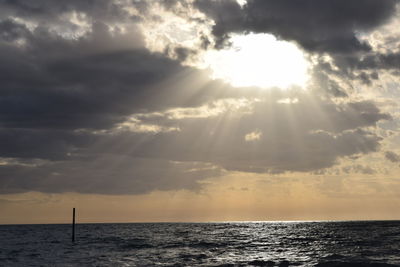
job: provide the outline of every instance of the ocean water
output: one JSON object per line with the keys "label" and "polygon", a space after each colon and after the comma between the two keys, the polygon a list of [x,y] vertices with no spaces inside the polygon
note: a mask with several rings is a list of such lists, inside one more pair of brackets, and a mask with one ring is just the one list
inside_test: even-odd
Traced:
{"label": "ocean water", "polygon": [[273,222],[209,223],[143,223],[121,224],[77,224],[76,229],[76,243],[71,243],[71,225],[0,225],[0,266],[282,266],[400,266],[400,221],[356,221],[354,222]]}

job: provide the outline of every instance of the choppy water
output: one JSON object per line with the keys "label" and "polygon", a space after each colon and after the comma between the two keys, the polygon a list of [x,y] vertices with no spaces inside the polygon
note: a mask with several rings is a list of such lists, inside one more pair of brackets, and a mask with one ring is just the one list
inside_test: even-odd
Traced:
{"label": "choppy water", "polygon": [[77,241],[73,245],[70,239],[71,232],[70,225],[0,225],[0,266],[7,266],[282,266],[400,266],[400,221],[384,221],[364,222],[288,222],[278,223],[274,222],[256,223],[146,223],[124,224],[77,224]]}

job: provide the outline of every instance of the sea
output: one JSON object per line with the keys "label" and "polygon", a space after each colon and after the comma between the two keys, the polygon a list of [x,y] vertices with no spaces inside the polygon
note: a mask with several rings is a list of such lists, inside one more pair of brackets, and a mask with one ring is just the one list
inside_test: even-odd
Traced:
{"label": "sea", "polygon": [[71,241],[71,225],[66,224],[22,225],[0,225],[0,266],[217,266],[221,267],[238,266],[357,266],[400,266],[400,221],[331,221],[329,222],[233,222],[211,223],[153,223],[101,224],[76,224],[76,242]]}

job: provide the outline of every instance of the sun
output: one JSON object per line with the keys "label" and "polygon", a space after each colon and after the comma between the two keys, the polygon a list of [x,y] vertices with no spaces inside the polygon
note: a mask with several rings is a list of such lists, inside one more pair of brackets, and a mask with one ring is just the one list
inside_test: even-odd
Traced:
{"label": "sun", "polygon": [[205,55],[204,59],[206,66],[212,71],[212,78],[217,79],[222,79],[236,87],[240,87],[255,86],[264,88],[273,87],[287,88],[293,86],[297,86],[304,87],[308,79],[308,69],[310,64],[307,60],[304,53],[294,44],[289,42],[277,40],[273,35],[267,34],[255,34],[251,33],[246,35],[235,35],[231,37],[230,41],[232,45],[226,49],[208,51]]}

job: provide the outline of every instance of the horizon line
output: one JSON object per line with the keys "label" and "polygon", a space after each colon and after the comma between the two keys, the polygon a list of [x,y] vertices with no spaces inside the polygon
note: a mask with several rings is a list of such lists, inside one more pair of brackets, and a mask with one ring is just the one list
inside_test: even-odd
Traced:
{"label": "horizon line", "polygon": [[[81,222],[81,223],[77,221],[76,224],[84,225],[85,224],[193,224],[222,223],[220,224],[227,223],[308,223],[317,222],[315,223],[322,222],[391,222],[400,221],[400,219],[346,219],[342,220],[251,220],[247,221],[243,220],[222,221],[141,221],[119,222]],[[23,225],[71,225],[71,222],[67,222],[63,223],[0,223],[0,226]]]}

